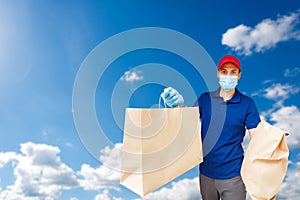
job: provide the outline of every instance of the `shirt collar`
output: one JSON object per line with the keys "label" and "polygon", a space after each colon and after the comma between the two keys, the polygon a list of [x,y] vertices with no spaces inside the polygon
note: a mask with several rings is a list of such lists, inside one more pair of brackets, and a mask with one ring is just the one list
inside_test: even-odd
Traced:
{"label": "shirt collar", "polygon": [[[239,103],[241,98],[241,94],[237,88],[236,88],[235,92],[233,96],[230,100],[229,100],[225,102],[234,103]],[[220,95],[220,86],[219,88],[211,93],[213,98],[222,98]]]}

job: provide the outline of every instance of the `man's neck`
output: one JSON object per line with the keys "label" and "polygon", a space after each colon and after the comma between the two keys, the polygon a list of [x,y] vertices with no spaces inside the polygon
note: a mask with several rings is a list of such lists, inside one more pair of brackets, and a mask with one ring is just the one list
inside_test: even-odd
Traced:
{"label": "man's neck", "polygon": [[235,88],[231,90],[223,90],[221,87],[220,92],[220,96],[225,100],[223,101],[227,101],[230,100],[233,96],[235,92]]}

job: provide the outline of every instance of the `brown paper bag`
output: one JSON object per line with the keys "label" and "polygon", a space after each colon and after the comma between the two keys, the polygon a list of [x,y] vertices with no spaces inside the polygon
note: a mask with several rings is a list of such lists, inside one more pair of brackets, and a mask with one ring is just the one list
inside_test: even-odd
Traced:
{"label": "brown paper bag", "polygon": [[241,170],[241,175],[246,187],[246,189],[250,196],[254,200],[266,200],[275,199],[276,194],[279,190],[282,182],[285,176],[288,164],[288,159],[289,151],[286,143],[285,136],[285,132],[271,125],[264,121],[261,121],[257,127],[258,128],[253,129],[252,136],[248,147],[246,151],[244,159]]}
{"label": "brown paper bag", "polygon": [[160,187],[194,167],[200,164],[203,160],[198,107],[184,107],[182,108],[164,108],[160,109],[156,108],[152,109],[126,108],[126,112],[124,128],[123,148],[122,157],[122,168],[120,183],[141,196],[145,195]]}

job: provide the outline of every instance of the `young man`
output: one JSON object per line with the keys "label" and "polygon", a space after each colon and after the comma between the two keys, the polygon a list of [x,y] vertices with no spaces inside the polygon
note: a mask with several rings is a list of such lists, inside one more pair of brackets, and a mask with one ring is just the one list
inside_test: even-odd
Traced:
{"label": "young man", "polygon": [[[243,149],[241,144],[245,135],[245,129],[248,128],[251,137],[251,129],[256,127],[260,121],[259,114],[254,101],[249,97],[242,94],[236,88],[238,81],[241,77],[241,68],[240,63],[237,58],[227,55],[222,58],[218,64],[217,76],[220,86],[216,91],[202,93],[195,104],[199,107],[201,122],[201,134],[203,142],[203,149],[204,159],[200,166],[200,176],[199,176],[201,195],[203,200],[234,200],[239,200],[246,199],[246,192],[245,187],[240,175],[240,171],[244,155]],[[168,106],[175,107],[183,104],[183,98],[174,88],[166,88],[163,94],[165,101]]]}

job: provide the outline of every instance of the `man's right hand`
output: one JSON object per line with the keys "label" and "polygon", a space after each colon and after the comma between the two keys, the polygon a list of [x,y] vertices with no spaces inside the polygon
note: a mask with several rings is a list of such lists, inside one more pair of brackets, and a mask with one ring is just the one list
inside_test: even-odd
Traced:
{"label": "man's right hand", "polygon": [[168,87],[163,90],[165,91],[161,93],[161,96],[167,106],[168,105],[169,107],[173,107],[182,106],[184,102],[184,100],[182,96],[178,91],[171,87]]}

